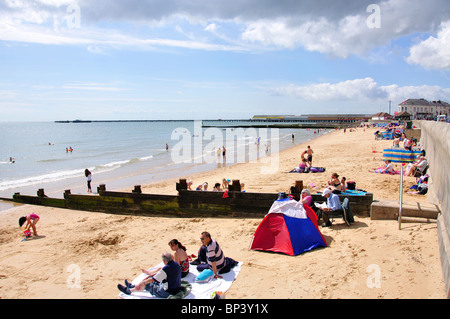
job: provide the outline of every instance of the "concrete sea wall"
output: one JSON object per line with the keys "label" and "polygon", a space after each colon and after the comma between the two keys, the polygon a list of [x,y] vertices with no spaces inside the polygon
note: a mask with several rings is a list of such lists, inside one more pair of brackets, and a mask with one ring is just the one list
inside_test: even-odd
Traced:
{"label": "concrete sea wall", "polygon": [[437,221],[438,233],[438,240],[442,266],[444,277],[446,284],[447,297],[450,298],[450,124],[445,122],[423,121],[417,121],[413,124],[421,128],[421,137],[420,141],[426,152],[426,158],[430,165],[428,172],[432,180],[431,188],[436,196],[435,201],[438,201],[441,206],[441,213],[438,217]]}

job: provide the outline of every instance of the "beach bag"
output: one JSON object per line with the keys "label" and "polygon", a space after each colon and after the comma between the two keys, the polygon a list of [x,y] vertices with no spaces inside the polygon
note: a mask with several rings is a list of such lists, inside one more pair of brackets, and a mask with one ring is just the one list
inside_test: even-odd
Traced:
{"label": "beach bag", "polygon": [[348,181],[347,184],[347,189],[350,190],[355,190],[356,188],[356,182],[354,181]]}
{"label": "beach bag", "polygon": [[195,282],[198,283],[204,283],[209,282],[212,278],[214,274],[213,270],[209,269],[205,269],[195,278]]}

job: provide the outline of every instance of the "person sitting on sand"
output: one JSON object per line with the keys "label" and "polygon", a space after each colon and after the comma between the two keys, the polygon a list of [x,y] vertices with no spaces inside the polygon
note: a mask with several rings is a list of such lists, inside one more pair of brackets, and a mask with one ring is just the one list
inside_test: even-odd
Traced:
{"label": "person sitting on sand", "polygon": [[189,262],[190,258],[187,254],[186,251],[186,247],[181,244],[177,239],[172,239],[169,243],[170,248],[174,251],[173,259],[180,265],[181,271],[181,278],[183,278],[188,275],[189,271]]}
{"label": "person sitting on sand", "polygon": [[201,191],[207,191],[208,189],[207,190],[208,186],[208,183],[206,182],[203,183],[197,186],[196,190]]}
{"label": "person sitting on sand", "polygon": [[174,261],[172,255],[168,252],[164,252],[161,257],[164,265],[156,274],[150,275],[136,285],[132,285],[125,279],[125,286],[118,284],[117,286],[119,290],[125,294],[130,294],[133,292],[146,290],[147,291],[154,296],[160,298],[167,298],[171,295],[175,295],[180,291],[181,285],[181,269],[178,263]]}
{"label": "person sitting on sand", "polygon": [[299,172],[306,172],[308,171],[307,160],[308,159],[302,158],[302,161],[299,166]]}
{"label": "person sitting on sand", "polygon": [[225,179],[225,177],[222,181],[222,188],[223,190],[227,190],[229,185],[231,181],[230,179]]}
{"label": "person sitting on sand", "polygon": [[345,192],[347,189],[346,177],[342,177],[341,180],[341,192]]}
{"label": "person sitting on sand", "polygon": [[206,232],[202,232],[201,237],[202,246],[199,250],[199,255],[197,259],[191,263],[194,265],[197,265],[197,270],[200,272],[206,269],[211,269],[214,273],[214,278],[223,278],[219,274],[227,273],[238,264],[231,258],[225,257],[223,252],[216,240],[212,239],[210,233]]}
{"label": "person sitting on sand", "polygon": [[387,174],[392,174],[394,173],[394,169],[393,165],[390,160],[385,159],[387,160],[383,161],[385,162],[385,165],[382,167],[381,167],[374,169],[368,171],[371,172],[373,172],[372,171],[376,173]]}
{"label": "person sitting on sand", "polygon": [[342,189],[342,187],[341,183],[338,178],[339,178],[339,175],[336,173],[332,173],[331,178],[328,182],[328,188],[335,194],[340,194]]}
{"label": "person sitting on sand", "polygon": [[19,220],[19,226],[22,227],[25,223],[25,225],[23,228],[24,233],[30,231],[30,228],[32,228],[34,236],[36,237],[38,236],[36,228],[36,224],[40,219],[40,217],[36,214],[33,213],[28,215],[20,217]]}
{"label": "person sitting on sand", "polygon": [[188,190],[192,190],[193,181],[191,180],[190,179],[187,183],[187,188]]}
{"label": "person sitting on sand", "polygon": [[[189,271],[189,262],[190,258],[187,254],[186,251],[186,247],[185,247],[176,239],[172,239],[168,244],[171,249],[175,252],[173,256],[173,260],[174,260],[180,265],[181,271],[181,277],[183,278],[188,275]],[[150,276],[153,276],[157,273],[162,269],[162,267],[159,267],[155,268],[151,268],[150,270],[142,269],[142,272]]]}
{"label": "person sitting on sand", "polygon": [[214,188],[213,186],[213,191],[220,192],[222,191],[221,186],[221,184],[219,183],[215,183]]}

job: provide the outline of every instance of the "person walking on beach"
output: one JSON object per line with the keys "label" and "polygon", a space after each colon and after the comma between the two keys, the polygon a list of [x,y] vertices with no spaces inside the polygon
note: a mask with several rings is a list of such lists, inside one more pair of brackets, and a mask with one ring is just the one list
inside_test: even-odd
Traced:
{"label": "person walking on beach", "polygon": [[88,193],[92,193],[91,185],[92,177],[92,173],[87,169],[85,169],[85,175],[87,179],[87,181]]}

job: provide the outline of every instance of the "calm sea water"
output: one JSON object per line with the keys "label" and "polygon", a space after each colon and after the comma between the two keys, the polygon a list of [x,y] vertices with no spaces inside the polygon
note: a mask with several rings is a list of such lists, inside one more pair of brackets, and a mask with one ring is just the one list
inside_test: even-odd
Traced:
{"label": "calm sea water", "polygon": [[[153,122],[103,122],[81,123],[0,123],[0,197],[11,198],[15,192],[34,196],[39,188],[44,188],[46,194],[55,197],[62,197],[65,189],[70,189],[72,193],[83,194],[87,192],[86,179],[83,172],[87,168],[94,174],[92,183],[94,194],[99,184],[106,184],[107,190],[122,189],[131,189],[136,185],[143,185],[169,178],[188,178],[191,174],[214,169],[223,165],[231,165],[241,159],[226,158],[228,162],[224,164],[222,156],[217,156],[217,149],[225,145],[227,149],[227,154],[247,152],[260,137],[258,152],[263,157],[266,151],[281,150],[309,140],[316,136],[313,130],[284,128],[275,131],[264,129],[242,129],[202,128],[199,121],[157,121]],[[72,147],[73,151],[67,153],[66,148]],[[290,138],[294,133],[295,139]],[[169,150],[165,150],[168,143]]]}

